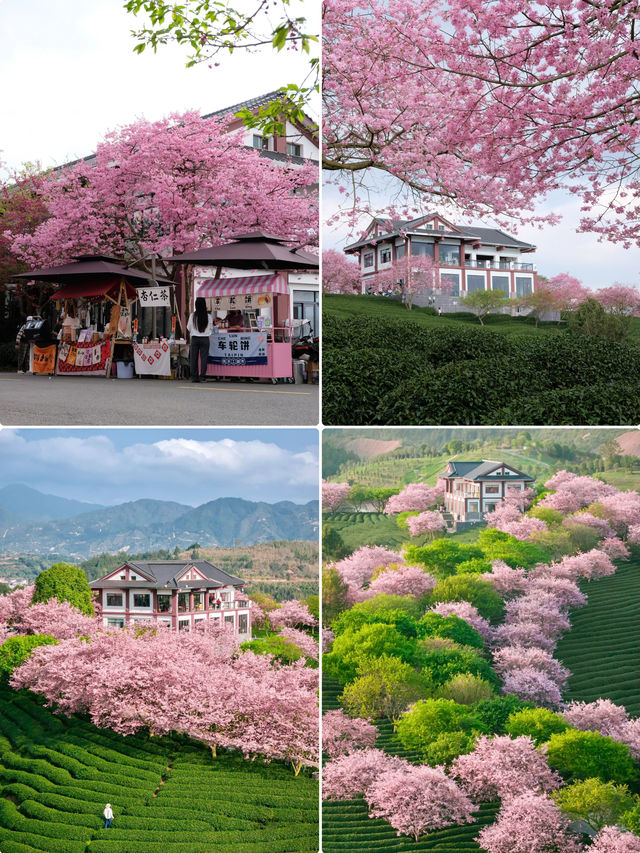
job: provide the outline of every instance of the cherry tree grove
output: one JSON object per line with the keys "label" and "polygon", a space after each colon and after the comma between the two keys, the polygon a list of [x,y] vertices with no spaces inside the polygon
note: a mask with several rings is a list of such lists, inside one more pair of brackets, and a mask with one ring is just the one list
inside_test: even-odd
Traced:
{"label": "cherry tree grove", "polygon": [[426,534],[431,537],[438,533],[443,531],[446,526],[446,523],[441,513],[436,511],[425,511],[416,516],[409,517],[407,520],[407,526],[412,537]]}
{"label": "cherry tree grove", "polygon": [[308,606],[296,599],[292,599],[283,602],[280,606],[269,613],[269,621],[272,626],[277,627],[285,626],[291,628],[301,625],[303,626],[314,627],[318,624],[317,620],[310,611]]}
{"label": "cherry tree grove", "polygon": [[548,853],[548,851],[562,851],[562,853],[579,853],[584,849],[569,829],[569,820],[563,814],[558,807],[547,795],[529,790],[519,795],[509,798],[503,803],[495,823],[484,828],[477,837],[478,842],[487,853]]}
{"label": "cherry tree grove", "polygon": [[126,258],[130,262],[140,261],[151,253],[165,255],[226,242],[237,232],[257,229],[282,235],[301,246],[317,242],[318,222],[317,199],[308,190],[318,181],[315,167],[282,168],[242,144],[242,132],[229,132],[227,119],[203,119],[194,111],[155,121],[142,120],[108,133],[91,160],[48,174],[41,191],[50,216],[31,233],[13,232],[12,250],[19,259],[29,264],[50,266],[82,253],[105,252]]}
{"label": "cherry tree grove", "polygon": [[384,172],[432,199],[445,199],[470,216],[494,215],[503,220],[538,221],[534,203],[548,192],[562,188],[576,195],[582,206],[581,228],[628,247],[637,243],[640,202],[637,71],[636,10],[632,2],[565,0],[560,15],[555,5],[535,0],[524,9],[520,0],[368,0],[367,4],[344,0],[324,0],[324,167],[346,176],[367,178],[371,170]]}
{"label": "cherry tree grove", "polygon": [[[318,765],[318,713],[317,704],[318,670],[306,667],[303,658],[289,665],[281,665],[270,656],[238,651],[233,633],[210,625],[196,632],[173,632],[167,629],[146,629],[142,626],[95,635],[89,642],[78,639],[63,640],[57,646],[46,646],[56,653],[42,655],[43,646],[36,649],[25,663],[14,671],[10,684],[17,689],[25,688],[43,696],[57,713],[87,713],[94,724],[128,735],[146,727],[153,735],[179,731],[210,746],[214,757],[218,748],[238,749],[247,757],[290,762],[297,776],[302,767]],[[215,672],[216,678],[202,680],[202,671]]]}
{"label": "cherry tree grove", "polygon": [[342,580],[349,588],[351,594],[360,589],[371,580],[376,569],[390,565],[404,562],[402,554],[390,550],[382,546],[362,546],[347,557],[335,563],[335,568]]}
{"label": "cherry tree grove", "polygon": [[360,268],[357,262],[349,258],[342,252],[334,250],[327,250],[322,253],[322,287],[324,293],[333,294],[339,293],[344,294],[359,294],[361,290],[361,275]]}
{"label": "cherry tree grove", "polygon": [[600,831],[595,838],[593,845],[588,849],[593,853],[640,853],[640,838],[630,832],[621,831],[618,827],[610,826],[605,826]]}
{"label": "cherry tree grove", "polygon": [[101,627],[101,620],[95,617],[89,617],[66,601],[60,603],[55,598],[46,602],[32,603],[35,586],[30,585],[0,597],[0,622],[6,634],[47,634],[59,640],[69,639],[79,636],[89,636],[95,634]]}
{"label": "cherry tree grove", "polygon": [[369,585],[367,592],[372,596],[381,593],[400,596],[409,595],[420,597],[433,590],[438,582],[432,575],[425,572],[421,567],[408,565],[390,566],[384,571],[378,573]]}

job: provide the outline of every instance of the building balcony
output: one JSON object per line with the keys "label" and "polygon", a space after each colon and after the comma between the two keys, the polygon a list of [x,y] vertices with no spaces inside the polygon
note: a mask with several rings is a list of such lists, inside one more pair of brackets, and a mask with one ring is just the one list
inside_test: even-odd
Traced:
{"label": "building balcony", "polygon": [[[523,271],[531,272],[535,271],[535,265],[530,263],[499,261],[465,259],[465,268],[487,269]],[[441,266],[453,266],[453,264],[448,264],[441,260]],[[454,265],[459,267],[459,264]]]}

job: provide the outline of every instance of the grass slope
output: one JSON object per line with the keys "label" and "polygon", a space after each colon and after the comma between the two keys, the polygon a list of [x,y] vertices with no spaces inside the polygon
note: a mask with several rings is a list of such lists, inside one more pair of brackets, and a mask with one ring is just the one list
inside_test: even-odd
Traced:
{"label": "grass slope", "polygon": [[580,584],[588,597],[588,604],[571,615],[572,627],[561,639],[555,654],[572,672],[565,695],[566,700],[594,701],[600,697],[611,699],[615,703],[624,705],[632,716],[638,716],[640,711],[640,556],[637,548],[632,561],[618,563],[617,574],[589,583]]}
{"label": "grass slope", "polygon": [[[385,820],[369,818],[366,804],[363,798],[337,801],[323,800],[323,853],[406,853],[410,851],[442,851],[448,853],[479,853],[483,850],[474,839],[482,827],[495,819],[496,804],[483,804],[477,814],[477,821],[472,824],[452,827],[423,836],[417,843],[407,836],[397,836],[395,830]],[[379,734],[376,746],[389,754],[397,755],[419,764],[417,753],[404,749],[395,736],[390,721],[382,720],[377,723]],[[342,689],[338,682],[325,676],[323,680],[322,697],[323,712],[340,708],[338,697]]]}
{"label": "grass slope", "polygon": [[[225,754],[213,760],[207,748],[186,740],[138,735],[125,738],[109,730],[99,729],[81,719],[53,716],[29,695],[2,688],[0,692],[0,846],[2,853],[189,853],[288,853],[316,853],[318,846],[318,818],[317,783],[309,776],[294,778],[291,770],[276,762],[266,765]],[[102,811],[106,802],[111,802],[115,816],[113,829],[103,830]]]}

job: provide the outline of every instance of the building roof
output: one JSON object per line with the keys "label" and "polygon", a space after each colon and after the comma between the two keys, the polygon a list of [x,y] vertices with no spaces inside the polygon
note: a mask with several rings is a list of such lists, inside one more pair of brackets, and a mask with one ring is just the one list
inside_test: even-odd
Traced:
{"label": "building roof", "polygon": [[[448,463],[452,470],[450,473],[445,473],[441,476],[446,479],[462,478],[475,481],[484,480],[504,480],[525,479],[531,481],[535,479],[529,475],[514,468],[509,464],[502,462],[487,460],[481,461],[451,461]],[[490,473],[497,468],[504,465],[509,468],[514,473],[507,473],[496,475]]]}
{"label": "building roof", "polygon": [[246,100],[230,106],[215,111],[201,116],[205,119],[221,116],[231,113],[235,114],[242,109],[255,110],[283,96],[282,90],[275,90],[274,91],[258,96]]}
{"label": "building roof", "polygon": [[[158,589],[173,588],[179,589],[202,588],[215,588],[228,585],[235,586],[244,585],[245,581],[238,577],[231,575],[208,561],[152,561],[148,562],[132,561],[127,561],[122,565],[149,577],[150,581],[135,581],[105,580],[101,578],[90,582],[91,587],[109,587],[154,588]],[[178,580],[179,575],[189,566],[194,566],[206,576],[206,580]]]}
{"label": "building roof", "polygon": [[507,248],[518,248],[524,251],[535,251],[535,245],[521,241],[507,234],[499,229],[471,226],[455,226],[455,230],[426,229],[424,225],[425,220],[431,219],[438,214],[430,214],[411,220],[389,220],[377,217],[372,221],[388,229],[377,235],[369,235],[345,247],[345,252],[354,251],[362,247],[387,240],[394,237],[413,234],[428,235],[440,238],[459,239],[470,241],[477,241],[487,246],[503,246]]}

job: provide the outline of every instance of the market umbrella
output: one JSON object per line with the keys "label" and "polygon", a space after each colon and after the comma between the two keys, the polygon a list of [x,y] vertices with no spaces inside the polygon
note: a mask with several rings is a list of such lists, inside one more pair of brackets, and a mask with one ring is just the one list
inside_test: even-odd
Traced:
{"label": "market umbrella", "polygon": [[235,235],[232,243],[206,248],[165,259],[170,262],[185,263],[201,266],[220,266],[243,269],[288,270],[305,269],[314,270],[319,268],[319,258],[302,250],[292,250],[286,245],[287,239],[257,231]]}
{"label": "market umbrella", "polygon": [[[92,280],[110,278],[126,279],[130,284],[141,286],[151,284],[154,280],[152,275],[146,272],[129,268],[123,265],[119,259],[110,256],[85,254],[72,257],[74,261],[60,266],[32,270],[27,272],[14,275],[13,278],[39,281],[45,281],[63,283],[71,283],[83,280]],[[156,281],[165,284],[175,284],[170,279],[156,277]]]}

